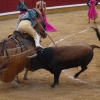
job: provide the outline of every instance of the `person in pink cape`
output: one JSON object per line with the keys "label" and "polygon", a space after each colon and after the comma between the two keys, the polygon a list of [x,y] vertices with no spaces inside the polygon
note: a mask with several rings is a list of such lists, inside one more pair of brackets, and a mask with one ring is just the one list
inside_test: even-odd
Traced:
{"label": "person in pink cape", "polygon": [[93,22],[96,23],[96,19],[98,15],[98,13],[97,13],[95,5],[97,2],[96,0],[90,0],[89,3],[88,18],[89,19],[88,23],[90,23],[90,19],[95,21]]}
{"label": "person in pink cape", "polygon": [[45,31],[48,32],[52,32],[56,31],[56,28],[55,28],[51,25],[48,23],[46,16],[46,4],[43,0],[39,0],[41,1],[36,2],[36,8],[39,9],[42,14],[44,22],[46,26]]}

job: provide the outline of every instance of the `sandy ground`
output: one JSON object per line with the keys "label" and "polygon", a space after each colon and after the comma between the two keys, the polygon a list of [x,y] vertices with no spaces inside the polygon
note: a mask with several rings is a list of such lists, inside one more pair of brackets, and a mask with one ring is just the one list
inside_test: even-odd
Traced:
{"label": "sandy ground", "polygon": [[[49,72],[45,70],[42,69],[35,72],[29,72],[28,75],[29,80],[26,81],[22,79],[25,71],[24,71],[19,74],[19,76],[21,83],[19,84],[19,88],[15,88],[9,83],[4,83],[0,81],[0,100],[100,100],[100,51],[99,49],[95,49],[94,51],[94,55],[93,59],[89,65],[88,64],[88,69],[79,76],[77,80],[76,80],[72,78],[76,72],[80,70],[80,67],[66,70],[62,71],[60,78],[60,84],[58,85],[53,89],[49,88],[53,81],[53,75]],[[92,20],[90,24],[88,24],[87,11],[88,10],[84,10],[82,11],[76,11],[65,13],[49,14],[48,13],[47,18],[50,24],[52,24],[58,30],[55,32],[48,32],[48,33],[55,42],[58,41],[57,46],[61,46],[66,45],[72,42],[81,41],[85,42],[89,44],[95,44],[99,46],[100,46],[100,43],[97,38],[94,31],[89,27],[94,26],[100,26],[100,16],[98,16],[96,25],[94,24]],[[8,20],[0,21],[0,40],[4,39],[2,38],[7,38],[8,35],[13,33],[17,19],[10,19],[12,20]],[[48,37],[46,39],[42,40],[42,43],[43,47],[46,47],[53,43],[51,41]],[[100,9],[98,9],[98,13],[100,14]],[[60,41],[58,40],[62,39],[64,40]]]}

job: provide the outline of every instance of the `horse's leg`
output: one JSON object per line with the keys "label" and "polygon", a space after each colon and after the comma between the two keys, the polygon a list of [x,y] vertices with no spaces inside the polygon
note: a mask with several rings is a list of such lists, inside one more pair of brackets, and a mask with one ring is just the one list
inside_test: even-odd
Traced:
{"label": "horse's leg", "polygon": [[17,81],[16,79],[17,83],[21,83],[19,79],[18,75],[16,75],[16,76]]}
{"label": "horse's leg", "polygon": [[27,73],[28,75],[28,69],[26,69],[24,76],[23,80],[24,78],[24,80],[28,80]]}

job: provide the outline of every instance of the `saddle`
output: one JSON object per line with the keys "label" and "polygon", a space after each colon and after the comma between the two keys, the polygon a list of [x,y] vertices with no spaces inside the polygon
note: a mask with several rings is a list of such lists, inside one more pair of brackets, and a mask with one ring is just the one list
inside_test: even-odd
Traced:
{"label": "saddle", "polygon": [[[23,33],[26,34],[27,34],[27,38],[24,37],[24,35],[18,31],[14,31],[13,34],[14,35],[9,35],[7,39],[2,42],[3,44],[4,51],[6,52],[7,57],[9,57],[7,49],[8,49],[7,46],[7,42],[11,41],[11,40],[15,42],[16,43],[16,47],[20,47],[20,48],[23,53],[22,47],[26,47],[27,49],[27,46],[31,45],[35,46],[35,42],[33,38],[29,35],[27,33]],[[12,49],[13,49],[13,48],[12,47]]]}
{"label": "saddle", "polygon": [[[34,40],[31,36],[26,33],[23,34],[18,31],[14,31],[13,35],[15,36],[15,40],[16,39],[20,42],[18,43],[25,46],[29,45],[33,45],[31,44],[35,45],[35,41]],[[25,38],[24,34],[28,35],[27,36],[27,38]]]}

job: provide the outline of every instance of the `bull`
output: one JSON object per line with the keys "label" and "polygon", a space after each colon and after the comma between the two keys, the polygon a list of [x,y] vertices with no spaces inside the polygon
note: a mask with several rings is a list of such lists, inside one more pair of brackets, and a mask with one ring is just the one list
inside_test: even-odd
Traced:
{"label": "bull", "polygon": [[59,78],[62,71],[62,70],[66,69],[73,68],[80,66],[81,66],[81,70],[74,75],[75,79],[76,78],[83,72],[87,69],[87,66],[91,61],[93,57],[93,52],[94,48],[99,48],[100,50],[100,47],[95,45],[90,45],[83,42],[75,42],[77,43],[72,43],[66,46],[58,47],[48,47],[40,51],[39,51],[31,56],[26,56],[29,58],[31,58],[30,69],[31,71],[35,71],[42,68],[48,70],[46,71],[50,71],[53,75],[54,73],[54,81],[50,87],[53,88],[54,88],[56,84],[59,84]]}

